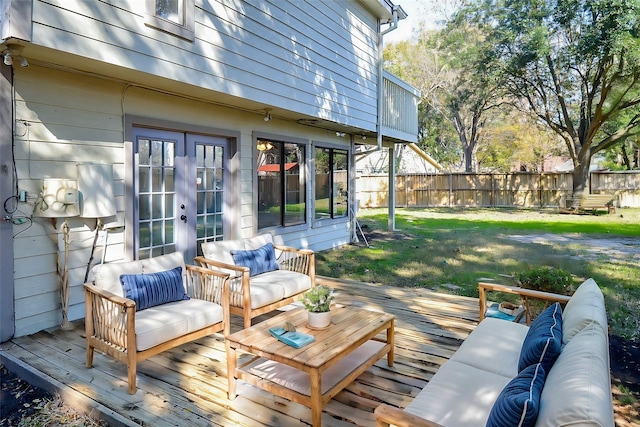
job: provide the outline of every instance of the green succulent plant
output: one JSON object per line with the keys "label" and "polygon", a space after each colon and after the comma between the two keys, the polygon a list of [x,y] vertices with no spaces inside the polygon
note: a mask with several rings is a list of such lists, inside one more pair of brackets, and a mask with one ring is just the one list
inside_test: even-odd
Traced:
{"label": "green succulent plant", "polygon": [[333,289],[322,285],[317,285],[305,293],[302,302],[305,307],[309,312],[318,313],[326,312],[330,311],[330,307],[331,303],[334,298]]}

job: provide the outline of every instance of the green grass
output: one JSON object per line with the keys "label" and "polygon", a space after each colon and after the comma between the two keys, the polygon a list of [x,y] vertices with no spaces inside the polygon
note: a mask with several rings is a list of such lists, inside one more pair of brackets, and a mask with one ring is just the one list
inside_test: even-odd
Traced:
{"label": "green grass", "polygon": [[[396,209],[396,234],[387,232],[387,209],[364,209],[359,212],[359,222],[370,236],[370,249],[360,245],[351,245],[317,254],[317,274],[401,287],[422,287],[444,292],[477,297],[477,281],[488,280],[513,285],[515,273],[531,266],[544,265],[561,268],[573,275],[575,287],[591,276],[600,285],[605,296],[612,333],[631,339],[640,339],[640,259],[631,257],[617,257],[606,251],[595,254],[579,241],[585,238],[636,238],[640,247],[640,209],[620,209],[617,214],[593,215],[560,215],[554,211],[505,209]],[[573,244],[561,244],[550,240],[533,243],[516,240],[510,237],[545,234],[566,235],[577,238]]]}

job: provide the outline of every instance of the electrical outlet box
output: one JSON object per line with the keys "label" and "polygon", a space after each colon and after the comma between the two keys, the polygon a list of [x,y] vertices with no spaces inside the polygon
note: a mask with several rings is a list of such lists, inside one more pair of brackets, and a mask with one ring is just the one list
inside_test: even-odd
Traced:
{"label": "electrical outlet box", "polygon": [[19,201],[22,202],[26,202],[27,198],[27,192],[24,190],[20,190],[19,195]]}
{"label": "electrical outlet box", "polygon": [[99,230],[98,233],[98,238],[96,242],[96,245],[105,245],[107,241],[107,231],[105,230]]}

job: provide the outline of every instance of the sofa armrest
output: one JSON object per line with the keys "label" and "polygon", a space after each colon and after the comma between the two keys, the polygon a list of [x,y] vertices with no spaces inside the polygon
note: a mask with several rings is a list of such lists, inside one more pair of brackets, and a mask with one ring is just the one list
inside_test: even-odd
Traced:
{"label": "sofa armrest", "polygon": [[249,268],[244,266],[226,263],[202,256],[198,256],[193,260],[201,266],[215,271],[222,271],[224,274],[224,270],[228,270],[236,272],[240,276],[244,271],[249,272]]}
{"label": "sofa armrest", "polygon": [[[484,320],[487,307],[487,291],[495,291],[519,295],[524,301],[529,298],[550,302],[558,302],[565,304],[569,301],[571,297],[566,295],[557,294],[518,287],[502,285],[500,284],[480,282],[478,283],[479,297],[479,307],[480,311],[479,316],[479,321]],[[531,315],[527,310],[527,325],[532,321]]]}
{"label": "sofa armrest", "polygon": [[227,300],[230,306],[243,308],[244,307],[251,307],[250,284],[250,271],[249,267],[224,263],[202,256],[198,256],[194,260],[203,267],[219,272],[232,271],[233,275],[229,277],[228,284],[228,296]]}
{"label": "sofa armrest", "polygon": [[84,283],[85,295],[85,331],[87,337],[92,337],[109,345],[121,348],[126,351],[132,343],[135,350],[135,317],[136,305],[133,300],[122,297],[100,288],[90,283]]}
{"label": "sofa armrest", "polygon": [[399,427],[444,427],[441,425],[422,418],[416,415],[411,414],[399,408],[384,404],[381,404],[375,409],[374,414],[376,418],[376,427],[387,427],[391,425]]}
{"label": "sofa armrest", "polygon": [[230,317],[229,306],[229,274],[203,267],[191,265],[186,265],[186,280],[187,294],[192,298],[204,300],[215,303],[222,306],[225,325],[224,330],[224,335],[227,336],[230,332],[230,325],[229,321]]}
{"label": "sofa armrest", "polygon": [[299,249],[287,246],[275,245],[277,259],[280,269],[293,271],[307,275],[311,278],[312,286],[315,286],[315,251],[308,249]]}

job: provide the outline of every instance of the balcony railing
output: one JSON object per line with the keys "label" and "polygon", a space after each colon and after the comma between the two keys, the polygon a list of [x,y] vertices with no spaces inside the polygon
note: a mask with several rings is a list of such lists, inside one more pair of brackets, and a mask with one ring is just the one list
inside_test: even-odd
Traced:
{"label": "balcony railing", "polygon": [[396,139],[403,142],[417,142],[418,124],[418,106],[420,99],[420,92],[391,73],[384,71],[383,78],[383,103],[381,123],[383,138]]}

